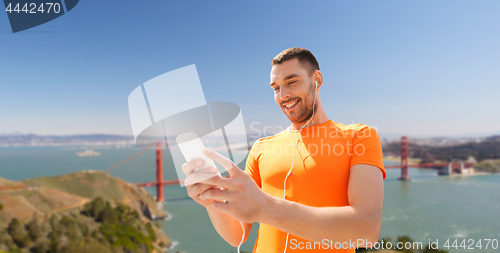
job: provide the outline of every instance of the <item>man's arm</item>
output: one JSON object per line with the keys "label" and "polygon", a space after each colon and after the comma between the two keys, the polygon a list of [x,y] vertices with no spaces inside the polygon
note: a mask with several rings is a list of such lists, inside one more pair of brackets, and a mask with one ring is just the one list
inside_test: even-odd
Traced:
{"label": "man's arm", "polygon": [[[213,188],[200,195],[201,199],[220,200],[212,202],[212,207],[229,215],[234,218],[248,223],[257,222],[268,224],[281,230],[310,241],[320,241],[324,239],[334,240],[340,242],[349,242],[349,239],[353,240],[362,239],[372,243],[377,242],[381,225],[381,216],[384,192],[383,185],[383,174],[377,166],[362,164],[353,165],[350,171],[348,191],[349,206],[337,207],[312,207],[273,197],[262,191],[248,175],[226,158],[215,152],[210,152],[207,156],[222,164],[231,174],[231,178],[213,177],[202,183],[223,186],[224,190]],[[227,199],[227,203],[219,201]]]}
{"label": "man's arm", "polygon": [[206,208],[212,223],[214,227],[221,237],[233,247],[237,247],[248,239],[253,223],[243,223],[245,230],[245,237],[242,243],[241,240],[243,231],[240,222],[229,215],[223,212],[219,211],[215,209],[210,206],[206,207]]}
{"label": "man's arm", "polygon": [[383,177],[381,170],[377,166],[362,164],[358,164],[351,167],[348,189],[349,206],[337,207],[312,207],[281,199],[275,198],[271,202],[266,212],[262,214],[261,222],[268,224],[281,230],[310,241],[319,241],[326,239],[342,242],[356,241],[358,239],[366,240],[373,243],[378,241],[379,234],[381,226],[383,198],[384,194]]}

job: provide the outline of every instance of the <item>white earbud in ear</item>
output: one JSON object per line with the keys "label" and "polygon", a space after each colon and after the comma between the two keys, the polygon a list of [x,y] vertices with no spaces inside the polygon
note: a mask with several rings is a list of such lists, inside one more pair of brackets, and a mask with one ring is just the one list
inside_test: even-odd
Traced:
{"label": "white earbud in ear", "polygon": [[317,85],[318,87],[318,82],[316,80],[316,89],[318,88]]}

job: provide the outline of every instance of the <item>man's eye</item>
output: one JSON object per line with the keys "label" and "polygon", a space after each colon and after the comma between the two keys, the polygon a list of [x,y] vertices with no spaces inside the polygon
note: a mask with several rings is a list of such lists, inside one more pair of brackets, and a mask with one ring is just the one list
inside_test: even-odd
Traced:
{"label": "man's eye", "polygon": [[289,85],[295,83],[297,81],[292,81],[288,83]]}
{"label": "man's eye", "polygon": [[275,91],[279,89],[279,87],[277,87],[273,89]]}

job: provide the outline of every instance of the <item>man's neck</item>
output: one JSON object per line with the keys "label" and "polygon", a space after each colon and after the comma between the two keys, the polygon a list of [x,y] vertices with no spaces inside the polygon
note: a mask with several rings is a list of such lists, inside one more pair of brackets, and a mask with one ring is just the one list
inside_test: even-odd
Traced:
{"label": "man's neck", "polygon": [[[314,114],[313,118],[307,123],[307,120],[306,122],[298,123],[292,123],[291,128],[291,130],[300,130],[301,128],[305,128],[316,125],[321,124],[330,120],[326,115],[323,110],[318,110],[318,112]],[[303,125],[306,124],[305,126]]]}

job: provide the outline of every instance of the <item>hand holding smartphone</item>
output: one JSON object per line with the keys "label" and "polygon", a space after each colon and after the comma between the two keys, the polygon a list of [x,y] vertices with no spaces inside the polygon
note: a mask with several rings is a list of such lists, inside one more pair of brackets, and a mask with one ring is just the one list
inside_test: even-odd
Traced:
{"label": "hand holding smartphone", "polygon": [[[202,153],[205,148],[203,143],[197,134],[193,132],[182,134],[177,136],[176,141],[186,161],[190,161],[196,159],[202,159],[204,162],[203,166],[196,169],[192,172],[195,173],[200,170],[209,168],[214,167],[216,168],[215,164],[212,159],[209,158]],[[207,178],[206,179],[212,176],[221,174],[218,170],[216,174],[211,175],[207,174]]]}

